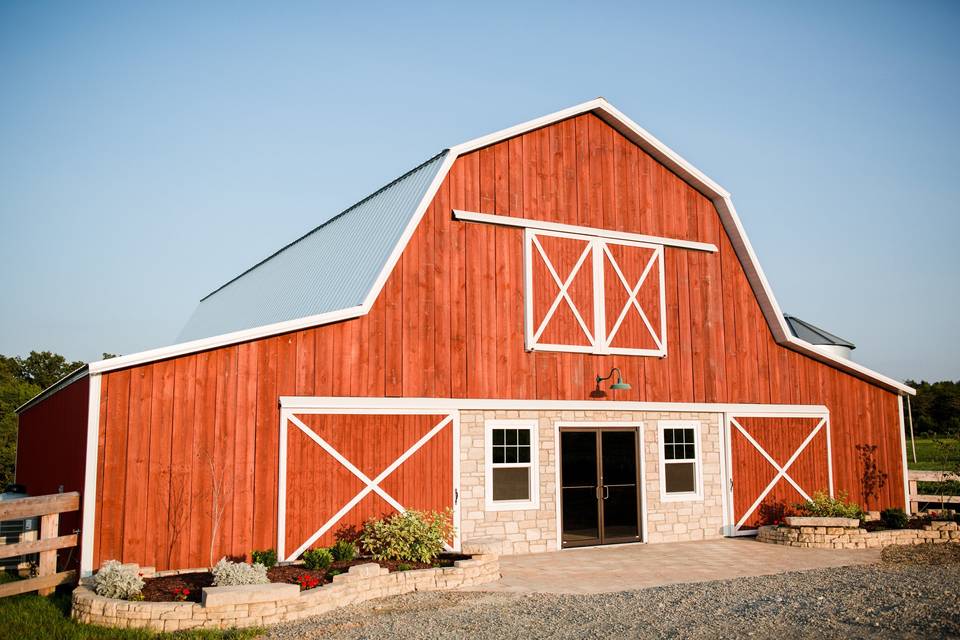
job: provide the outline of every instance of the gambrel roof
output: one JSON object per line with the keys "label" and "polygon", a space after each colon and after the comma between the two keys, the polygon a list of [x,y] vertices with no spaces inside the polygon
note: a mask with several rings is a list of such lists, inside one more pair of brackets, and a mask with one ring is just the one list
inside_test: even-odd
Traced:
{"label": "gambrel roof", "polygon": [[[90,372],[96,373],[365,315],[369,311],[437,191],[458,156],[583,113],[593,113],[712,201],[776,341],[781,345],[898,393],[915,393],[912,388],[851,361],[837,357],[794,335],[781,311],[744,230],[728,192],[602,98],[596,99],[450,148],[237,277],[203,300],[181,336],[191,341],[90,364]],[[295,279],[298,286],[273,287],[269,285],[285,275]]]}
{"label": "gambrel roof", "polygon": [[441,152],[281,249],[204,297],[180,334],[180,341],[195,340],[237,331],[319,316],[326,313],[361,307],[439,170],[446,152]]}

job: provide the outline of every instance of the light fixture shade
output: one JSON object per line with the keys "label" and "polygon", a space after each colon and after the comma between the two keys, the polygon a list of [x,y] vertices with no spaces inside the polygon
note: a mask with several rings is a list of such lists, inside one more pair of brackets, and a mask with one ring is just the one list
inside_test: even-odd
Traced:
{"label": "light fixture shade", "polygon": [[622,378],[618,378],[617,382],[611,385],[610,388],[612,390],[627,390],[631,389],[631,385],[627,383],[623,382]]}

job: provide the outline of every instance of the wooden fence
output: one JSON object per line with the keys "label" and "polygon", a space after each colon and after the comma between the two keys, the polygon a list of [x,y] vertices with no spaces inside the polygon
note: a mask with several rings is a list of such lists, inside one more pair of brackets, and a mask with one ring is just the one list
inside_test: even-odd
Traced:
{"label": "wooden fence", "polygon": [[924,503],[940,505],[942,503],[945,505],[960,504],[960,496],[948,495],[920,494],[918,488],[918,481],[940,482],[952,480],[956,481],[960,480],[957,476],[945,471],[924,471],[910,470],[908,477],[910,500],[910,507],[911,513],[918,513],[920,503]]}
{"label": "wooden fence", "polygon": [[40,517],[40,538],[35,540],[0,546],[0,558],[39,553],[39,559],[37,576],[0,585],[0,598],[38,590],[39,595],[50,595],[56,586],[75,580],[76,575],[74,571],[57,572],[57,550],[64,548],[74,547],[79,543],[77,534],[59,536],[59,525],[60,513],[75,511],[79,509],[79,492],[69,492],[60,494],[23,498],[0,502],[0,521],[14,520]]}

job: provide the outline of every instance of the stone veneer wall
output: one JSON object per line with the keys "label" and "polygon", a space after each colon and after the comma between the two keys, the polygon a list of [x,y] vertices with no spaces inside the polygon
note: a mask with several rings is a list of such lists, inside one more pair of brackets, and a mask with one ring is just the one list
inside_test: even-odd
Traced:
{"label": "stone veneer wall", "polygon": [[481,584],[498,580],[500,576],[498,556],[487,554],[456,562],[454,567],[426,569],[391,573],[374,563],[352,566],[347,573],[335,576],[332,583],[302,592],[298,585],[278,583],[232,587],[204,588],[203,603],[126,601],[100,596],[83,583],[74,590],[72,598],[72,617],[82,622],[105,626],[127,628],[144,628],[168,632],[184,629],[246,627],[259,626],[322,614],[335,608],[371,599],[417,591],[431,591]]}
{"label": "stone veneer wall", "polygon": [[931,543],[960,542],[960,528],[956,522],[934,522],[920,530],[908,529],[869,532],[858,527],[788,526],[777,527],[773,525],[760,527],[757,538],[762,542],[797,547],[816,548],[851,549],[880,548],[893,545],[911,545]]}
{"label": "stone veneer wall", "polygon": [[[556,423],[580,423],[586,426],[610,422],[635,422],[643,424],[645,469],[645,495],[647,514],[648,542],[665,542],[699,540],[722,537],[722,501],[720,440],[721,414],[706,413],[603,411],[462,411],[460,417],[461,441],[460,484],[461,540],[502,540],[502,554],[515,554],[557,550],[557,462]],[[485,511],[485,421],[493,419],[538,420],[538,440],[540,505],[538,509],[511,511]],[[703,499],[679,502],[662,502],[660,498],[658,424],[659,420],[695,420],[701,423],[700,449],[703,485]]]}

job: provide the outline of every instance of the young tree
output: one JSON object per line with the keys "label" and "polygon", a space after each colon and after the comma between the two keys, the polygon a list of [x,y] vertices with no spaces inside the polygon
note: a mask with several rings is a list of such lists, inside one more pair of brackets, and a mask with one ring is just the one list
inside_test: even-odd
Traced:
{"label": "young tree", "polygon": [[861,492],[864,502],[864,507],[869,510],[871,498],[875,499],[879,499],[879,490],[885,486],[888,477],[887,473],[878,469],[876,461],[876,455],[877,445],[863,444],[858,444],[856,447],[863,469],[861,477]]}

